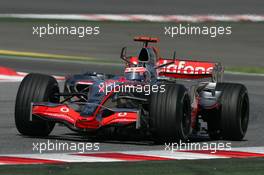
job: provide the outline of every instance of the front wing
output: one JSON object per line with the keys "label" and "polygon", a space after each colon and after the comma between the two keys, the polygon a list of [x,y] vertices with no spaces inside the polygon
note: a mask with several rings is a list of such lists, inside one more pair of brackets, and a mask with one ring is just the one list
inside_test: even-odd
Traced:
{"label": "front wing", "polygon": [[68,105],[66,104],[57,104],[47,102],[43,102],[39,103],[32,103],[32,109],[31,107],[32,115],[31,120],[33,116],[37,116],[43,119],[60,123],[64,123],[65,124],[71,128],[79,129],[83,130],[88,129],[98,129],[101,127],[112,125],[128,125],[130,124],[139,122],[140,118],[138,110],[128,109],[123,108],[125,109],[120,108],[116,109],[112,109],[113,113],[113,114],[103,118],[100,115],[100,113],[92,115],[93,116],[85,116],[85,117],[80,115],[80,112],[76,111]]}

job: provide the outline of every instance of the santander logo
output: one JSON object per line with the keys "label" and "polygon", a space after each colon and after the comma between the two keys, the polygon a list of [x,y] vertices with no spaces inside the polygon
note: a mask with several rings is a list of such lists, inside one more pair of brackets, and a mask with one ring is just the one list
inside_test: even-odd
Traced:
{"label": "santander logo", "polygon": [[[215,64],[210,62],[206,62],[190,61],[182,61],[176,60],[174,64],[171,64],[165,67],[160,68],[158,71],[158,73],[168,73],[185,74],[212,74],[213,66],[214,68]],[[158,65],[169,63],[171,60],[164,59],[160,59],[158,62]]]}
{"label": "santander logo", "polygon": [[125,69],[126,74],[128,72],[145,72],[146,70],[146,68],[144,67],[129,67]]}

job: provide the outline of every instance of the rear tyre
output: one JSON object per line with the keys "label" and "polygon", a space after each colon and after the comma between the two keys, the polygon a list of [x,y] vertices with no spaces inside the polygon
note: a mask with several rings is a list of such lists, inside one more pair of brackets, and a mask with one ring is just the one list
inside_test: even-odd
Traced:
{"label": "rear tyre", "polygon": [[150,103],[150,126],[153,131],[154,137],[156,142],[183,141],[187,141],[190,134],[191,128],[191,111],[190,98],[186,89],[183,85],[175,84],[166,84],[164,92],[159,91],[159,92],[151,94]]}
{"label": "rear tyre", "polygon": [[220,97],[220,101],[221,107],[218,112],[217,110],[214,116],[210,116],[211,120],[209,118],[208,125],[209,134],[212,139],[217,139],[221,137],[226,140],[242,140],[246,133],[248,125],[249,117],[249,99],[247,90],[245,86],[241,84],[229,83],[218,83],[216,87],[216,91],[223,91]]}
{"label": "rear tyre", "polygon": [[37,74],[28,74],[21,83],[17,94],[15,108],[15,121],[16,127],[19,132],[24,135],[33,136],[46,136],[50,134],[54,127],[55,123],[46,121],[35,116],[32,116],[32,121],[30,121],[31,109],[31,102],[50,102],[59,103],[59,98],[54,96],[54,94],[59,92],[59,88],[56,79],[52,77],[47,75]]}

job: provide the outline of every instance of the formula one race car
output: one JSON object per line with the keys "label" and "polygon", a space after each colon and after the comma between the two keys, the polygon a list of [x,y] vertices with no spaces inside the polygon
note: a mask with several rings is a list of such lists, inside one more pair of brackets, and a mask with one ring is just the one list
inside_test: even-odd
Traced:
{"label": "formula one race car", "polygon": [[242,140],[247,130],[249,117],[249,99],[246,87],[242,84],[222,82],[223,68],[220,63],[177,59],[174,51],[173,59],[160,58],[157,47],[148,46],[148,44],[158,42],[158,38],[144,37],[135,37],[135,41],[143,42],[143,46],[140,51],[138,56],[126,56],[126,46],[121,50],[121,59],[125,61],[124,74],[120,76],[100,73],[88,73],[66,77],[64,91],[60,93],[58,83],[52,76],[33,73],[27,75],[23,80],[18,90],[15,108],[15,121],[17,129],[21,134],[31,136],[46,136],[50,134],[56,123],[62,123],[72,130],[89,134],[100,132],[112,135],[129,131],[132,136],[137,131],[156,141],[162,142],[173,141],[186,141],[191,136],[206,132],[213,139]]}

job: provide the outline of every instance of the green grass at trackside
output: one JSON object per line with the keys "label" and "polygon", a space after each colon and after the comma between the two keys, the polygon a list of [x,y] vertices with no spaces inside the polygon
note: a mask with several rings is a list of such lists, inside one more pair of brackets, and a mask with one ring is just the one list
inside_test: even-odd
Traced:
{"label": "green grass at trackside", "polygon": [[[37,60],[38,59],[56,60],[75,61],[75,62],[78,61],[84,62],[95,63],[105,65],[121,65],[121,63],[120,61],[116,61],[105,59],[99,59],[91,57],[79,56],[58,55],[54,54],[36,53],[26,52],[22,52],[22,54],[18,53],[2,53],[2,51],[7,51],[5,50],[0,50],[0,61],[2,57],[3,58],[12,58],[21,59],[32,58]],[[26,54],[29,53],[28,55]],[[10,52],[12,52],[11,50]]]}
{"label": "green grass at trackside", "polygon": [[133,162],[122,162],[100,163],[73,163],[54,165],[7,165],[9,166],[1,165],[0,168],[0,174],[9,175],[18,175],[16,174],[25,175],[46,175],[50,174],[63,175],[89,175],[93,174],[100,175],[142,175],[140,174],[149,175],[156,175],[154,174],[168,175],[166,174],[172,175],[176,174],[185,175],[198,174],[205,175],[209,174],[214,175],[226,174],[239,175],[264,175],[264,158],[250,158],[248,159],[225,159],[203,160],[186,160],[164,161]]}
{"label": "green grass at trackside", "polygon": [[[39,59],[56,60],[74,61],[88,62],[101,64],[106,65],[104,64],[115,65],[121,65],[121,62],[115,61],[104,59],[98,59],[90,57],[74,57],[76,56],[61,58],[63,57],[52,57],[36,56],[26,56],[22,57],[18,55],[1,55],[0,53],[0,57],[4,58],[10,58],[8,57],[17,58],[22,58],[20,59],[27,58],[35,58],[36,60]],[[1,61],[1,58],[0,59]]]}
{"label": "green grass at trackside", "polygon": [[250,73],[260,74],[264,74],[264,67],[229,67],[225,68],[226,71],[235,72]]}
{"label": "green grass at trackside", "polygon": [[[85,62],[96,63],[104,65],[120,65],[121,67],[122,63],[120,61],[116,61],[104,59],[99,59],[91,57],[79,56],[59,55],[53,54],[25,52],[20,52],[4,50],[0,50],[0,60],[2,56],[3,57],[13,57],[22,59],[28,57],[37,59],[41,58],[42,59],[63,60],[74,61],[81,61]],[[225,67],[225,71],[230,72],[245,73],[260,74],[264,74],[264,67],[250,67],[240,66],[242,67],[236,66],[238,67]]]}

